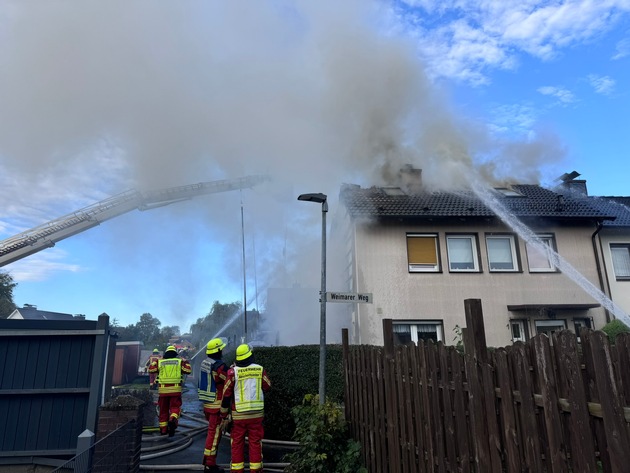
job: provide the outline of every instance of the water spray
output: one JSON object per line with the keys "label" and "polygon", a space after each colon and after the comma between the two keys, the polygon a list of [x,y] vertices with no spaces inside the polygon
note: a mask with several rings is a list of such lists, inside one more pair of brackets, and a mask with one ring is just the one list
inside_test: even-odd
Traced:
{"label": "water spray", "polygon": [[493,193],[489,188],[481,184],[479,179],[472,179],[471,184],[471,189],[503,222],[511,228],[528,244],[543,254],[549,255],[552,264],[573,281],[617,318],[630,327],[630,316],[584,276],[565,259],[552,248],[546,244],[527,226],[516,216],[508,210],[505,206]]}

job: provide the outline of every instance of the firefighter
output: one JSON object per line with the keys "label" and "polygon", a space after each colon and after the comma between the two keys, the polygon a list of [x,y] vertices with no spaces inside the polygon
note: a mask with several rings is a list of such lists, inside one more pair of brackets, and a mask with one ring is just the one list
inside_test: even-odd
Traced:
{"label": "firefighter", "polygon": [[163,436],[168,433],[169,437],[173,436],[177,427],[182,405],[182,395],[183,375],[191,374],[192,370],[189,361],[177,357],[177,349],[173,346],[168,346],[162,359],[155,361],[150,365],[149,373],[157,373],[158,393],[159,423],[160,432]]}
{"label": "firefighter", "polygon": [[237,347],[235,365],[229,369],[224,389],[221,407],[221,429],[225,430],[230,422],[228,418],[231,409],[232,422],[231,433],[231,473],[243,473],[245,468],[244,455],[245,436],[248,435],[250,469],[250,473],[262,473],[263,466],[262,459],[262,440],[264,436],[263,422],[264,414],[264,393],[270,389],[271,383],[263,367],[255,363],[251,347],[245,343]]}
{"label": "firefighter", "polygon": [[206,350],[207,358],[201,362],[198,386],[198,399],[203,402],[203,410],[208,423],[208,428],[203,459],[204,473],[225,473],[224,469],[217,466],[217,451],[221,438],[221,420],[220,411],[223,394],[223,390],[227,377],[228,367],[222,360],[222,351],[226,346],[222,339],[214,338],[207,343]]}
{"label": "firefighter", "polygon": [[[151,365],[155,361],[159,361],[162,357],[158,349],[156,347],[153,351],[145,365],[145,372]],[[157,389],[156,381],[157,373],[150,373],[149,375],[150,389]]]}

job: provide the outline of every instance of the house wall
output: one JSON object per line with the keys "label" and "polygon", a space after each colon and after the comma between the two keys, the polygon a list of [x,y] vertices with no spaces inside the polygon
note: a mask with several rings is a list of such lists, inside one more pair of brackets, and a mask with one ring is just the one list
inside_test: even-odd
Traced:
{"label": "house wall", "polygon": [[610,243],[615,243],[630,244],[630,229],[624,228],[615,229],[613,228],[604,228],[600,233],[600,238],[604,260],[605,269],[607,280],[610,290],[610,297],[626,314],[630,314],[630,281],[626,280],[617,281],[615,277],[610,248]]}
{"label": "house wall", "polygon": [[[456,326],[465,326],[464,300],[469,298],[482,299],[488,346],[504,346],[512,342],[509,318],[527,318],[530,334],[535,332],[533,320],[546,318],[546,316],[525,317],[521,312],[510,313],[506,306],[526,304],[592,304],[597,302],[575,283],[562,273],[528,273],[525,244],[518,238],[521,273],[489,273],[484,236],[485,232],[511,232],[507,227],[479,224],[427,226],[393,223],[356,224],[354,264],[355,270],[352,290],[359,292],[373,293],[374,304],[358,304],[353,319],[355,331],[354,343],[382,344],[382,318],[443,321],[445,343],[452,345]],[[566,259],[595,286],[599,285],[591,239],[594,227],[567,227],[555,226],[533,231],[555,234],[558,253]],[[406,236],[407,232],[438,232],[442,273],[412,273],[408,271]],[[481,273],[448,273],[445,234],[448,232],[477,233],[479,242]],[[558,311],[557,318],[568,318],[567,328],[573,329],[572,317],[592,317],[595,328],[601,328],[606,322],[604,310],[600,308],[574,312]]]}

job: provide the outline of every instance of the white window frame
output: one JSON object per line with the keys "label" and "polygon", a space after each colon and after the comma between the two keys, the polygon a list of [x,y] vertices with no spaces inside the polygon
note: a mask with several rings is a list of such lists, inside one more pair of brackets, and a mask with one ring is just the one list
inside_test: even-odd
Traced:
{"label": "white window frame", "polygon": [[535,326],[536,334],[547,333],[545,330],[539,330],[539,327],[562,327],[557,330],[565,330],[567,327],[567,321],[564,319],[545,319],[543,320],[535,320]]}
{"label": "white window frame", "polygon": [[[512,234],[488,234],[485,236],[486,240],[486,248],[488,260],[488,268],[490,272],[520,272],[518,256],[516,249],[516,237]],[[493,262],[492,262],[490,249],[488,243],[491,240],[508,240],[510,245],[510,252],[512,260],[513,268],[509,269],[495,268],[492,267]]]}
{"label": "white window frame", "polygon": [[[452,234],[450,235],[446,235],[446,241],[448,260],[449,272],[480,272],[478,249],[478,244],[477,235],[473,234]],[[448,243],[453,240],[468,240],[470,244],[471,249],[472,261],[473,268],[455,268],[451,265],[455,264],[451,260],[451,248]]]}
{"label": "white window frame", "polygon": [[[527,336],[525,330],[525,321],[523,320],[513,319],[515,320],[510,320],[510,327],[512,342],[520,341],[525,342],[527,341]],[[514,337],[514,326],[518,326],[520,333],[520,337]]]}
{"label": "white window frame", "polygon": [[582,341],[580,340],[579,327],[582,326],[591,329],[593,328],[593,321],[588,317],[574,317],[573,319],[574,331],[577,337],[578,342]]}
{"label": "white window frame", "polygon": [[[443,322],[440,320],[398,320],[396,321],[392,321],[392,326],[400,326],[404,325],[409,326],[411,340],[416,346],[419,340],[417,335],[418,331],[417,327],[421,325],[435,325],[438,341],[444,342],[444,333]],[[394,327],[391,328],[395,331]]]}
{"label": "white window frame", "polygon": [[630,271],[628,271],[628,266],[630,266],[630,243],[610,243],[610,248],[613,270],[616,281],[630,281]]}
{"label": "white window frame", "polygon": [[[557,268],[553,263],[554,258],[552,252],[556,252],[555,237],[553,234],[538,234],[537,237],[546,245],[546,254],[543,256],[539,250],[527,242],[525,242],[529,272],[557,272]],[[547,267],[536,267],[532,266],[530,258],[534,253],[535,251],[539,256],[546,257],[548,265]]]}
{"label": "white window frame", "polygon": [[[408,271],[411,272],[440,272],[439,238],[438,234],[430,233],[408,233],[406,236],[407,251]],[[422,264],[410,262],[410,259],[408,243],[410,239],[414,239],[417,238],[424,238],[433,240],[434,244],[436,264]]]}

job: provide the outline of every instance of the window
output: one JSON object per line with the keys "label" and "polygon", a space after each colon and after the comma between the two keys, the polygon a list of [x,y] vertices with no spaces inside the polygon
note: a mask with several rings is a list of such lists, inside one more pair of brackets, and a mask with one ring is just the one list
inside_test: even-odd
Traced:
{"label": "window", "polygon": [[449,270],[453,272],[478,272],[479,268],[477,246],[477,237],[474,235],[447,235],[446,239],[447,243]]}
{"label": "window", "polygon": [[557,270],[553,264],[554,259],[553,254],[555,251],[555,240],[553,235],[547,234],[543,235],[537,235],[540,240],[544,245],[544,252],[529,243],[526,243],[527,256],[528,264],[530,272],[553,272]]}
{"label": "window", "polygon": [[441,321],[414,321],[410,322],[393,322],[393,326],[394,344],[407,344],[412,342],[416,345],[420,339],[421,340],[443,341],[443,329]]}
{"label": "window", "polygon": [[630,280],[630,244],[611,244],[610,246],[614,271],[616,280]]}
{"label": "window", "polygon": [[433,234],[407,234],[408,266],[409,272],[438,272],[440,269],[438,257],[438,242],[437,235]]}
{"label": "window", "polygon": [[527,336],[525,324],[523,320],[510,320],[510,324],[512,336],[512,342],[520,341],[524,342],[527,340]]}
{"label": "window", "polygon": [[578,337],[578,341],[580,341],[580,331],[582,328],[586,328],[590,329],[592,328],[591,319],[587,318],[574,318],[573,320],[575,329],[575,333]]}
{"label": "window", "polygon": [[544,333],[548,335],[550,339],[554,332],[566,329],[566,324],[565,320],[559,319],[552,320],[539,320],[535,321],[536,329],[537,334]]}
{"label": "window", "polygon": [[506,272],[519,270],[518,266],[515,241],[515,237],[512,235],[486,235],[486,243],[488,254],[489,267],[490,271],[502,271]]}

